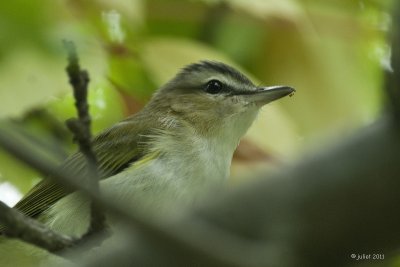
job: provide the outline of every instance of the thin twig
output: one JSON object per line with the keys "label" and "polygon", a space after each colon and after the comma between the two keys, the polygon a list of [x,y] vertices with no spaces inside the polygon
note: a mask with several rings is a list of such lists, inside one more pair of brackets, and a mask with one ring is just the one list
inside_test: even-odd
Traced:
{"label": "thin twig", "polygon": [[[80,68],[78,58],[74,44],[70,41],[65,41],[64,44],[68,52],[68,59],[69,63],[66,69],[68,74],[70,83],[73,89],[76,107],[79,119],[73,118],[66,121],[68,127],[74,135],[74,138],[78,143],[80,151],[85,157],[87,161],[88,171],[90,179],[89,180],[90,185],[95,191],[99,191],[99,178],[97,158],[92,148],[91,138],[92,138],[90,129],[91,123],[91,118],[89,112],[89,106],[87,98],[88,96],[88,90],[89,76],[87,71]],[[105,228],[105,217],[102,211],[92,202],[91,207],[91,217],[90,226],[86,236],[99,231]]]}
{"label": "thin twig", "polygon": [[18,211],[7,206],[7,205],[0,201],[0,221],[8,226],[5,229],[3,234],[8,237],[17,238],[45,249],[51,252],[55,252],[70,247],[74,244],[75,240],[70,237],[57,233],[51,230],[39,222],[24,215]]}

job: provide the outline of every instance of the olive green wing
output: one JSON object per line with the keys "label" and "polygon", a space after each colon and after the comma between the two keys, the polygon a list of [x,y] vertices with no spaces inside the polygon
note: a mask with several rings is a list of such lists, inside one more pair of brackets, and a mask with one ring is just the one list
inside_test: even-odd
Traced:
{"label": "olive green wing", "polygon": [[[135,121],[125,121],[120,123],[99,135],[93,141],[93,150],[97,157],[99,170],[101,180],[120,172],[131,164],[145,155],[146,151],[146,132],[135,125]],[[46,178],[38,184],[21,200],[13,207],[30,217],[36,217],[60,199],[73,191],[59,184],[50,178]],[[86,160],[82,154],[78,152],[69,157],[60,167],[59,171],[69,173],[72,175],[77,174],[84,175],[87,170]],[[0,233],[2,228],[0,225]]]}

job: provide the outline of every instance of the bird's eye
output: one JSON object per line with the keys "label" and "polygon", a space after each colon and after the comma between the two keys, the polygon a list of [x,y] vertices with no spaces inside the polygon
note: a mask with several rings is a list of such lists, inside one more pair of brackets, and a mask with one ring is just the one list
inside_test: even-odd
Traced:
{"label": "bird's eye", "polygon": [[205,90],[207,93],[214,94],[220,93],[223,89],[223,85],[220,81],[216,80],[212,80],[208,82],[205,87]]}

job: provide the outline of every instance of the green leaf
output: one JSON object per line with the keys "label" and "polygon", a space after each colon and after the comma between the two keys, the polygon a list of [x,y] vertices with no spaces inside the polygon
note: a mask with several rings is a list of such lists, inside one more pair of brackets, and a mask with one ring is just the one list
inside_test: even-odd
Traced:
{"label": "green leaf", "polygon": [[64,70],[64,65],[60,58],[50,57],[31,49],[27,48],[18,51],[18,53],[13,53],[7,56],[0,66],[0,97],[1,101],[0,110],[0,118],[11,116],[18,116],[29,109],[46,103],[55,95],[67,92],[68,88],[68,82]]}
{"label": "green leaf", "polygon": [[[96,84],[91,84],[89,87],[89,92],[88,101],[90,110],[89,110],[92,120],[92,132],[95,134],[116,123],[124,117],[124,105],[118,92],[107,82],[103,81]],[[70,118],[78,116],[74,103],[75,101],[73,97],[72,92],[68,92],[67,94],[59,98],[56,98],[47,105],[49,111],[62,122]]]}

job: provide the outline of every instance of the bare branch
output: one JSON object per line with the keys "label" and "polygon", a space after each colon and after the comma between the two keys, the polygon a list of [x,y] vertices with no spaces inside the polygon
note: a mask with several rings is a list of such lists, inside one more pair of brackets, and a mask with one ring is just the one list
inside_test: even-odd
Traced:
{"label": "bare branch", "polygon": [[[74,44],[70,41],[65,41],[64,44],[68,52],[68,57],[69,63],[66,70],[68,74],[70,83],[73,89],[76,107],[78,115],[78,119],[70,119],[66,122],[68,127],[74,135],[74,139],[78,142],[80,151],[86,157],[90,178],[90,185],[95,191],[99,191],[99,179],[97,159],[92,147],[91,140],[92,135],[90,130],[91,122],[91,118],[89,112],[89,106],[87,98],[88,96],[88,90],[89,76],[86,70],[81,70],[79,64],[78,58]],[[105,216],[96,204],[92,203],[91,208],[91,217],[90,226],[87,235],[100,231],[105,228]]]}
{"label": "bare branch", "polygon": [[67,124],[70,128],[74,135],[75,140],[78,142],[80,151],[84,154],[90,163],[95,166],[97,165],[97,160],[91,146],[91,133],[90,129],[91,123],[91,118],[89,112],[89,106],[87,101],[89,77],[86,70],[81,70],[79,64],[74,44],[69,41],[65,41],[64,43],[68,53],[68,59],[69,63],[66,69],[68,74],[70,83],[73,89],[76,107],[78,115],[78,119],[70,119]]}
{"label": "bare branch", "polygon": [[0,221],[8,226],[5,229],[3,235],[14,238],[18,238],[24,241],[45,249],[52,253],[71,246],[74,244],[75,240],[67,236],[54,232],[43,225],[37,221],[28,217],[24,215],[18,211],[7,206],[7,205],[0,201]]}

